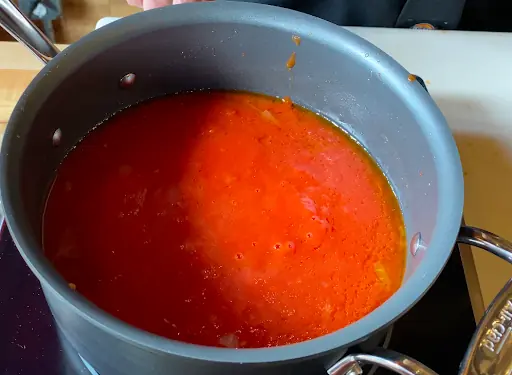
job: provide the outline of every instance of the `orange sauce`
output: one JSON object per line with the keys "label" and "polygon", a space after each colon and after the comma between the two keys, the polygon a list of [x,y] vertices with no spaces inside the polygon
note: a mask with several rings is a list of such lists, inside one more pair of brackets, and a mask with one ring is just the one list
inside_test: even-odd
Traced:
{"label": "orange sauce", "polygon": [[292,70],[294,67],[296,63],[296,54],[297,53],[293,52],[292,53],[287,61],[286,65],[289,70]]}
{"label": "orange sauce", "polygon": [[45,253],[72,288],[109,313],[137,327],[171,339],[212,346],[237,347],[266,347],[300,342],[332,332],[360,319],[386,301],[400,286],[405,266],[404,226],[397,201],[383,174],[365,151],[342,131],[313,113],[277,99],[246,93],[220,92],[203,92],[168,96],[129,108],[117,114],[89,134],[62,162],[48,198],[43,227]]}
{"label": "orange sauce", "polygon": [[301,39],[300,36],[294,35],[292,36],[292,40],[298,47],[301,43]]}

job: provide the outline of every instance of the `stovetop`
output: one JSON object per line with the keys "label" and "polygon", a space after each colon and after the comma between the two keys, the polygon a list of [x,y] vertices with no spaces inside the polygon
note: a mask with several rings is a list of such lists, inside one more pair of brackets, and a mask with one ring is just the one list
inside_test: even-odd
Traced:
{"label": "stovetop", "polygon": [[[79,357],[58,333],[38,281],[25,264],[15,247],[10,235],[4,225],[0,238],[0,375],[69,375],[90,374]],[[419,302],[393,325],[389,348],[413,357],[441,374],[456,374],[461,360],[472,335],[476,327],[458,248],[455,248],[443,272],[433,286]],[[374,375],[384,375],[388,372],[379,368]]]}

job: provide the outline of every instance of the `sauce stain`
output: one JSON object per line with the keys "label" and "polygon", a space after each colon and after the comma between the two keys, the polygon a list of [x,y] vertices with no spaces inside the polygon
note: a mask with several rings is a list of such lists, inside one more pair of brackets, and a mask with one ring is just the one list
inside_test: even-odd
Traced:
{"label": "sauce stain", "polygon": [[294,35],[292,37],[292,41],[298,46],[300,46],[301,42],[301,40],[300,36]]}
{"label": "sauce stain", "polygon": [[294,67],[296,63],[296,53],[294,52],[292,52],[291,56],[289,58],[286,63],[286,68],[287,66],[288,70],[292,70]]}
{"label": "sauce stain", "polygon": [[416,76],[412,74],[409,74],[408,77],[408,81],[411,82],[412,82],[416,81]]}

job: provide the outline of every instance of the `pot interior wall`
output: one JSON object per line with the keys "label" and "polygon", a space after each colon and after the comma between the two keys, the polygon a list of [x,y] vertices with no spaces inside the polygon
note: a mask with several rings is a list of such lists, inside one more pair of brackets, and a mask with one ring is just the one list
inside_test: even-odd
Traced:
{"label": "pot interior wall", "polygon": [[[418,231],[427,245],[434,229],[438,212],[438,173],[432,147],[436,134],[431,134],[428,123],[422,123],[421,114],[414,98],[426,95],[417,82],[409,82],[405,70],[390,66],[390,59],[377,49],[365,44],[347,43],[343,40],[349,33],[340,29],[339,40],[324,32],[304,29],[299,25],[245,21],[227,23],[205,22],[170,26],[163,29],[159,23],[121,34],[113,24],[86,37],[84,43],[100,32],[105,41],[94,46],[88,42],[88,47],[72,46],[43,71],[21,100],[12,120],[18,122],[15,131],[20,142],[11,142],[8,158],[20,158],[19,162],[8,159],[9,171],[19,185],[25,214],[35,238],[40,239],[41,218],[46,193],[51,183],[55,169],[68,151],[97,124],[116,111],[148,98],[181,91],[203,89],[228,89],[245,90],[277,96],[290,96],[296,102],[329,118],[358,140],[377,161],[389,179],[397,194],[405,217],[408,243]],[[406,281],[421,260],[421,256],[413,257],[408,250]],[[136,74],[135,84],[127,89],[120,88],[119,81],[127,72]],[[58,148],[51,144],[55,129],[61,129],[62,137]],[[296,52],[296,65],[290,72],[285,64],[292,52]],[[295,34],[302,38],[298,47],[291,38]],[[403,100],[407,93],[411,101]],[[20,172],[15,171],[18,162]]]}

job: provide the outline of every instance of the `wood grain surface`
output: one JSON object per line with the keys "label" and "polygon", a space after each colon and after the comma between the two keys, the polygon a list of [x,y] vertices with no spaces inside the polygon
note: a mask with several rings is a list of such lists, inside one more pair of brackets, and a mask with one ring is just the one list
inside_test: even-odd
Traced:
{"label": "wood grain surface", "polygon": [[5,70],[0,70],[0,136],[4,134],[5,127],[15,105],[23,92],[33,78],[37,74],[37,70],[15,70],[7,69]]}

